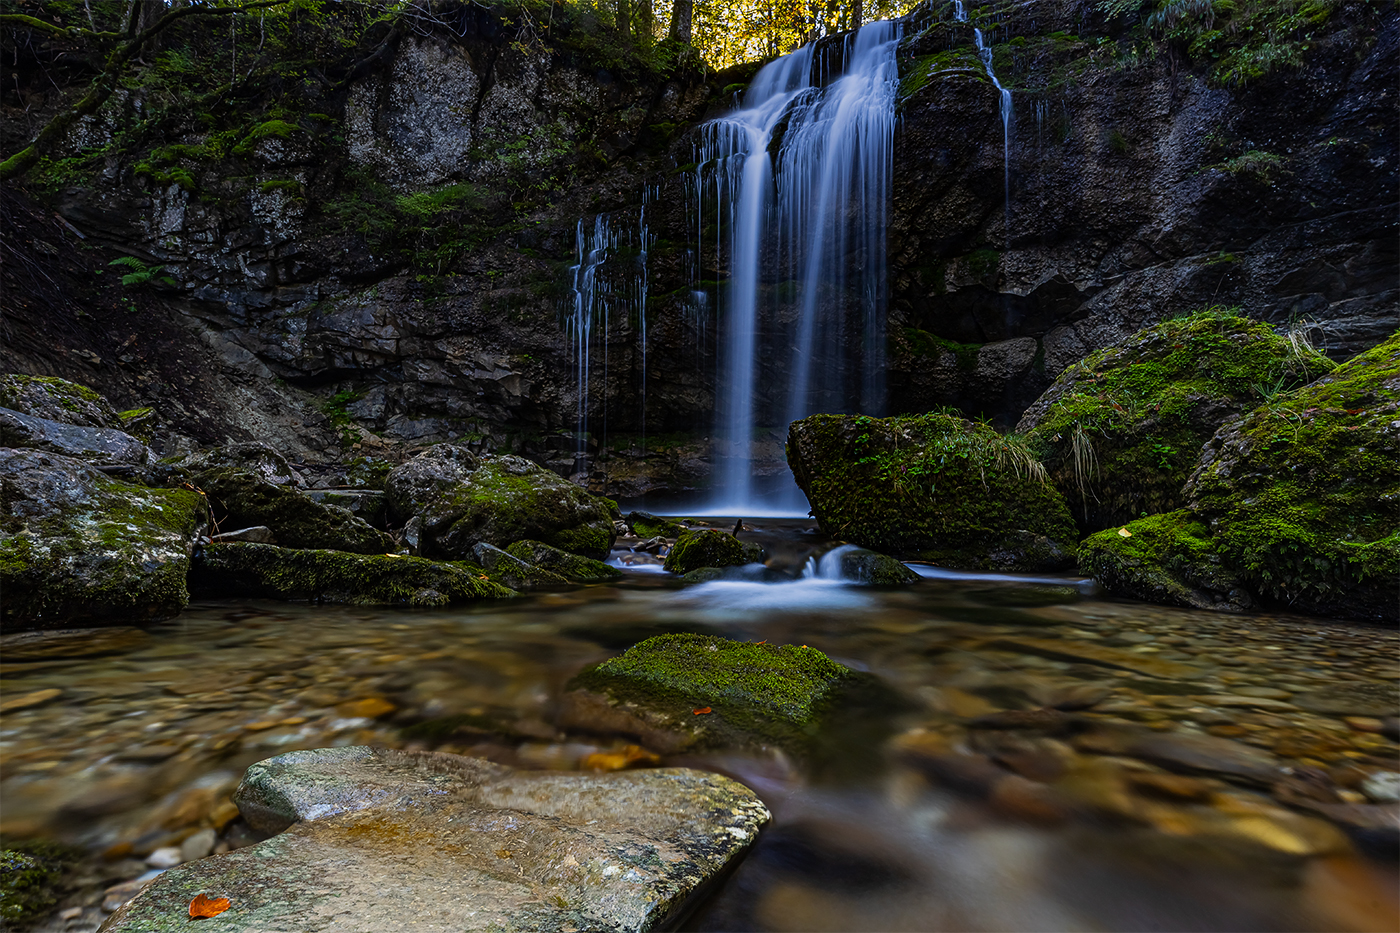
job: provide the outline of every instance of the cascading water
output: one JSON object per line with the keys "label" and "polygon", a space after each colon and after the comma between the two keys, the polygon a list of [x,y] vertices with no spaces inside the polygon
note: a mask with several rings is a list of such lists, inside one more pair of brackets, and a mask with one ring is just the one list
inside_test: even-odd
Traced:
{"label": "cascading water", "polygon": [[[1006,239],[1009,247],[1011,236],[1010,157],[1010,147],[1014,116],[1011,91],[1003,87],[994,71],[992,52],[980,28],[974,28],[973,32],[977,53],[983,64],[988,77],[1000,95],[1000,114],[1003,125],[1004,159],[1004,200]],[[954,19],[959,22],[968,22],[968,17],[961,0],[952,0],[954,8]]]}
{"label": "cascading water", "polygon": [[[859,410],[876,415],[883,409],[884,319],[886,284],[885,232],[891,188],[892,150],[898,80],[898,24],[875,21],[820,52],[811,44],[762,68],[750,86],[739,109],[705,125],[697,163],[698,214],[703,217],[705,196],[713,194],[717,209],[716,254],[728,257],[729,282],[720,294],[721,362],[718,424],[722,447],[715,511],[745,513],[806,508],[800,493],[792,483],[767,502],[757,500],[752,475],[752,446],[762,407],[769,425],[821,411]],[[784,331],[770,340],[774,358],[759,358],[763,330]],[[830,70],[838,75],[822,85],[816,79]],[[776,377],[757,383],[758,370]]]}

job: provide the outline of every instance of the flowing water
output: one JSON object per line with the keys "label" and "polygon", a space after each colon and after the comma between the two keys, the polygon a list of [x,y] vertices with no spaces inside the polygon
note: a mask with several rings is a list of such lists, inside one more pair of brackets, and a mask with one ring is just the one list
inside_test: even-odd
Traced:
{"label": "flowing water", "polygon": [[[3,834],[64,839],[91,851],[68,902],[79,914],[50,929],[94,929],[104,887],[155,871],[144,860],[212,826],[221,849],[253,842],[227,798],[248,763],[292,749],[359,743],[438,748],[527,768],[610,768],[650,761],[624,737],[555,727],[555,703],[572,674],[651,635],[678,630],[813,646],[888,683],[904,706],[871,713],[828,738],[811,762],[773,754],[720,754],[659,760],[723,771],[755,788],[775,817],[741,866],[688,922],[696,930],[1208,930],[1395,929],[1394,835],[1339,830],[1400,764],[1382,719],[1394,715],[1397,632],[1296,617],[1216,614],[1101,599],[1083,578],[965,573],[921,566],[922,582],[901,591],[861,588],[840,579],[826,539],[798,521],[745,520],[774,558],[708,584],[683,588],[647,554],[615,550],[624,581],[449,610],[404,611],[258,602],[198,603],[176,619],[149,627],[5,637],[0,670]],[[1144,735],[1169,743],[1230,738],[1239,752],[1195,753],[1199,776],[1183,776],[1168,751],[1137,748]],[[1244,754],[1272,755],[1294,770],[1277,784],[1223,777]]]}
{"label": "flowing water", "polygon": [[697,157],[697,216],[714,215],[716,265],[728,262],[728,284],[720,291],[721,361],[719,431],[723,447],[715,509],[747,513],[762,506],[806,510],[799,491],[790,483],[762,498],[752,482],[751,447],[756,433],[820,411],[858,411],[878,415],[884,407],[884,319],[887,289],[885,240],[891,188],[891,160],[898,78],[899,25],[883,21],[871,23],[834,45],[808,45],[760,69],[736,110],[705,125]]}

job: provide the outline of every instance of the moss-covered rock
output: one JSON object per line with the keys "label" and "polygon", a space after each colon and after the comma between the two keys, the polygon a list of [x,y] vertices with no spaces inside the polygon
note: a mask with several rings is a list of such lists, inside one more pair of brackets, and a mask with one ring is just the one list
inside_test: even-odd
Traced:
{"label": "moss-covered rock", "polygon": [[0,849],[0,924],[6,929],[21,929],[40,919],[54,907],[58,899],[58,888],[67,862],[72,858],[72,853],[58,845],[41,842],[29,842]]}
{"label": "moss-covered rock", "polygon": [[1065,548],[1077,540],[1076,528],[1061,495],[1044,477],[1044,471],[1015,438],[1001,436],[988,425],[973,423],[955,414],[937,413],[880,419],[863,416],[815,415],[791,424],[787,449],[789,463],[822,530],[831,536],[903,558],[928,560],[954,567],[984,569],[1051,570],[1070,565],[1074,558]]}
{"label": "moss-covered rock", "polygon": [[1079,570],[1093,577],[1112,593],[1151,602],[1223,611],[1246,611],[1256,604],[1247,586],[1227,568],[1214,549],[1209,527],[1187,509],[1133,521],[1125,527],[1110,529],[1089,536],[1079,547]]}
{"label": "moss-covered rock", "polygon": [[1190,508],[1209,524],[1215,553],[1261,596],[1306,612],[1362,619],[1397,621],[1396,581],[1400,578],[1400,336],[1399,332],[1384,343],[1348,361],[1315,383],[1282,395],[1221,429],[1202,452],[1201,464],[1183,489]]}
{"label": "moss-covered rock", "polygon": [[258,596],[278,599],[350,604],[430,607],[483,598],[501,598],[514,595],[513,591],[489,580],[480,568],[465,564],[446,563],[408,556],[351,554],[332,550],[294,549],[254,543],[231,543],[206,545],[195,562],[189,581],[197,594],[213,596]]}
{"label": "moss-covered rock", "polygon": [[644,538],[662,537],[669,538],[675,538],[685,531],[685,527],[678,522],[643,511],[631,511],[626,518],[626,523],[634,535]]}
{"label": "moss-covered rock", "polygon": [[78,460],[38,451],[0,448],[0,624],[6,631],[139,622],[167,618],[181,612],[188,600],[185,580],[196,539],[208,528],[206,506],[201,496],[187,490],[151,489],[115,480]]}
{"label": "moss-covered rock", "polygon": [[360,554],[383,554],[393,548],[392,539],[343,507],[314,501],[306,495],[287,485],[278,485],[248,471],[236,469],[219,469],[195,475],[194,481],[208,496],[216,520],[224,530],[262,525],[271,528],[279,544],[291,548],[330,549]]}
{"label": "moss-covered rock", "polygon": [[682,533],[668,553],[663,568],[671,573],[684,574],[700,568],[717,568],[762,562],[766,556],[759,545],[749,542],[743,542],[733,535],[716,529],[691,529]]}
{"label": "moss-covered rock", "polygon": [[67,424],[97,428],[123,428],[123,423],[114,407],[102,396],[90,388],[56,377],[34,376],[18,374],[0,375],[0,406],[33,416]]}
{"label": "moss-covered rock", "polygon": [[567,552],[538,541],[525,540],[516,542],[505,551],[518,559],[564,577],[573,582],[586,584],[610,582],[621,578],[622,573],[619,569],[600,561]]}
{"label": "moss-covered rock", "polygon": [[1025,413],[1017,427],[1065,497],[1083,531],[1096,531],[1149,514],[1177,510],[1185,504],[1181,489],[1197,461],[1201,447],[1224,422],[1258,405],[1265,394],[1305,384],[1332,370],[1335,364],[1302,343],[1282,337],[1263,324],[1217,308],[1150,327],[1069,367]]}
{"label": "moss-covered rock", "polygon": [[865,548],[855,547],[844,547],[836,556],[841,577],[846,580],[872,586],[903,586],[917,583],[920,579],[919,575],[895,558]]}
{"label": "moss-covered rock", "polygon": [[346,463],[346,477],[347,485],[358,488],[383,491],[389,475],[396,466],[392,461],[375,457],[355,457]]}
{"label": "moss-covered rock", "polygon": [[746,643],[697,634],[672,634],[649,638],[618,656],[580,673],[567,685],[562,714],[566,723],[592,729],[633,734],[658,751],[769,744],[800,752],[808,748],[826,718],[849,691],[874,679],[850,670],[813,648]]}
{"label": "moss-covered rock", "polygon": [[251,474],[264,482],[282,486],[301,486],[305,483],[283,455],[270,445],[260,442],[245,442],[219,446],[191,453],[176,464],[193,477],[221,470],[234,470]]}
{"label": "moss-covered rock", "polygon": [[0,446],[44,450],[102,465],[125,465],[131,467],[142,467],[154,461],[154,455],[140,440],[120,430],[75,425],[30,415],[0,407]]}
{"label": "moss-covered rock", "polygon": [[517,591],[529,591],[564,588],[570,585],[568,580],[558,574],[534,565],[492,545],[481,542],[472,549],[475,562],[486,572],[491,579]]}
{"label": "moss-covered rock", "polygon": [[385,529],[387,520],[385,498],[383,491],[365,488],[363,489],[314,489],[305,491],[305,495],[314,502],[341,507],[347,510],[373,527],[381,530]]}
{"label": "moss-covered rock", "polygon": [[[613,521],[614,505],[525,458],[509,455],[482,457],[478,466],[448,490],[438,495],[421,511],[424,552],[450,559],[466,559],[477,543],[485,542],[503,548],[519,540],[537,540],[570,552],[598,559],[605,559],[616,537]],[[393,502],[394,478],[391,474],[390,497]]]}

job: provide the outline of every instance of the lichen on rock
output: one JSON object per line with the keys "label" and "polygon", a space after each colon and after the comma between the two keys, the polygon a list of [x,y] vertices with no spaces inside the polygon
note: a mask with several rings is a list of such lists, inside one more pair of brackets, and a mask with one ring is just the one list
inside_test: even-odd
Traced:
{"label": "lichen on rock", "polygon": [[1198,459],[1200,448],[1224,422],[1256,406],[1269,393],[1303,385],[1332,370],[1335,364],[1299,340],[1282,337],[1265,324],[1241,316],[1228,309],[1213,308],[1152,326],[1067,368],[1023,416],[1017,427],[1065,497],[1082,529],[1093,532],[1150,514],[1173,511],[1186,504],[1181,489]]}
{"label": "lichen on rock", "polygon": [[295,549],[255,543],[224,543],[207,545],[195,562],[191,575],[191,585],[198,594],[260,596],[279,599],[363,605],[434,607],[480,598],[502,598],[514,595],[513,591],[489,580],[481,568],[465,564],[440,562],[409,556],[352,554],[333,550]]}
{"label": "lichen on rock", "polygon": [[100,394],[89,388],[58,377],[15,374],[0,375],[0,407],[8,408],[31,416],[73,425],[97,428],[123,428],[123,422],[115,408]]}
{"label": "lichen on rock", "polygon": [[682,532],[666,557],[664,568],[669,572],[683,575],[702,568],[720,568],[762,562],[766,556],[760,546],[751,542],[742,542],[735,536],[717,529],[692,529]]}
{"label": "lichen on rock", "polygon": [[186,576],[195,540],[207,529],[207,508],[201,496],[183,489],[150,489],[113,479],[79,460],[39,451],[0,448],[0,476],[4,490],[0,513],[0,618],[6,631],[159,620],[179,613],[187,603]]}
{"label": "lichen on rock", "polygon": [[1017,439],[1000,435],[988,425],[971,422],[955,414],[935,413],[879,419],[865,416],[815,415],[792,423],[789,434],[788,458],[799,487],[806,493],[821,529],[832,537],[907,559],[924,559],[954,567],[1035,570],[1059,569],[1073,563],[1069,548],[1078,537],[1062,495],[1044,479],[1043,470]]}

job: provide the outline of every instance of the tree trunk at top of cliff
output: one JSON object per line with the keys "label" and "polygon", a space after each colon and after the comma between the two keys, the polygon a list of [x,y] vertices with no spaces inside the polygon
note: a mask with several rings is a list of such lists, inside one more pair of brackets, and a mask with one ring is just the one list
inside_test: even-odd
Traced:
{"label": "tree trunk at top of cliff", "polygon": [[675,41],[690,44],[692,36],[693,0],[673,0],[672,14],[669,32],[669,38]]}
{"label": "tree trunk at top of cliff", "polygon": [[[263,9],[281,5],[289,0],[263,0],[238,6],[218,7],[186,6],[168,10],[149,27],[141,28],[141,22],[148,14],[155,15],[166,8],[160,0],[133,0],[123,41],[118,41],[106,58],[101,72],[88,91],[77,103],[57,113],[39,132],[31,144],[0,162],[0,182],[21,176],[43,157],[54,151],[77,120],[97,111],[111,95],[121,75],[133,60],[161,33],[179,20],[192,15],[232,15],[254,9]],[[100,48],[113,41],[123,39],[122,34],[69,27],[65,28],[25,14],[0,14],[0,25],[37,29],[63,38],[93,41]]]}

